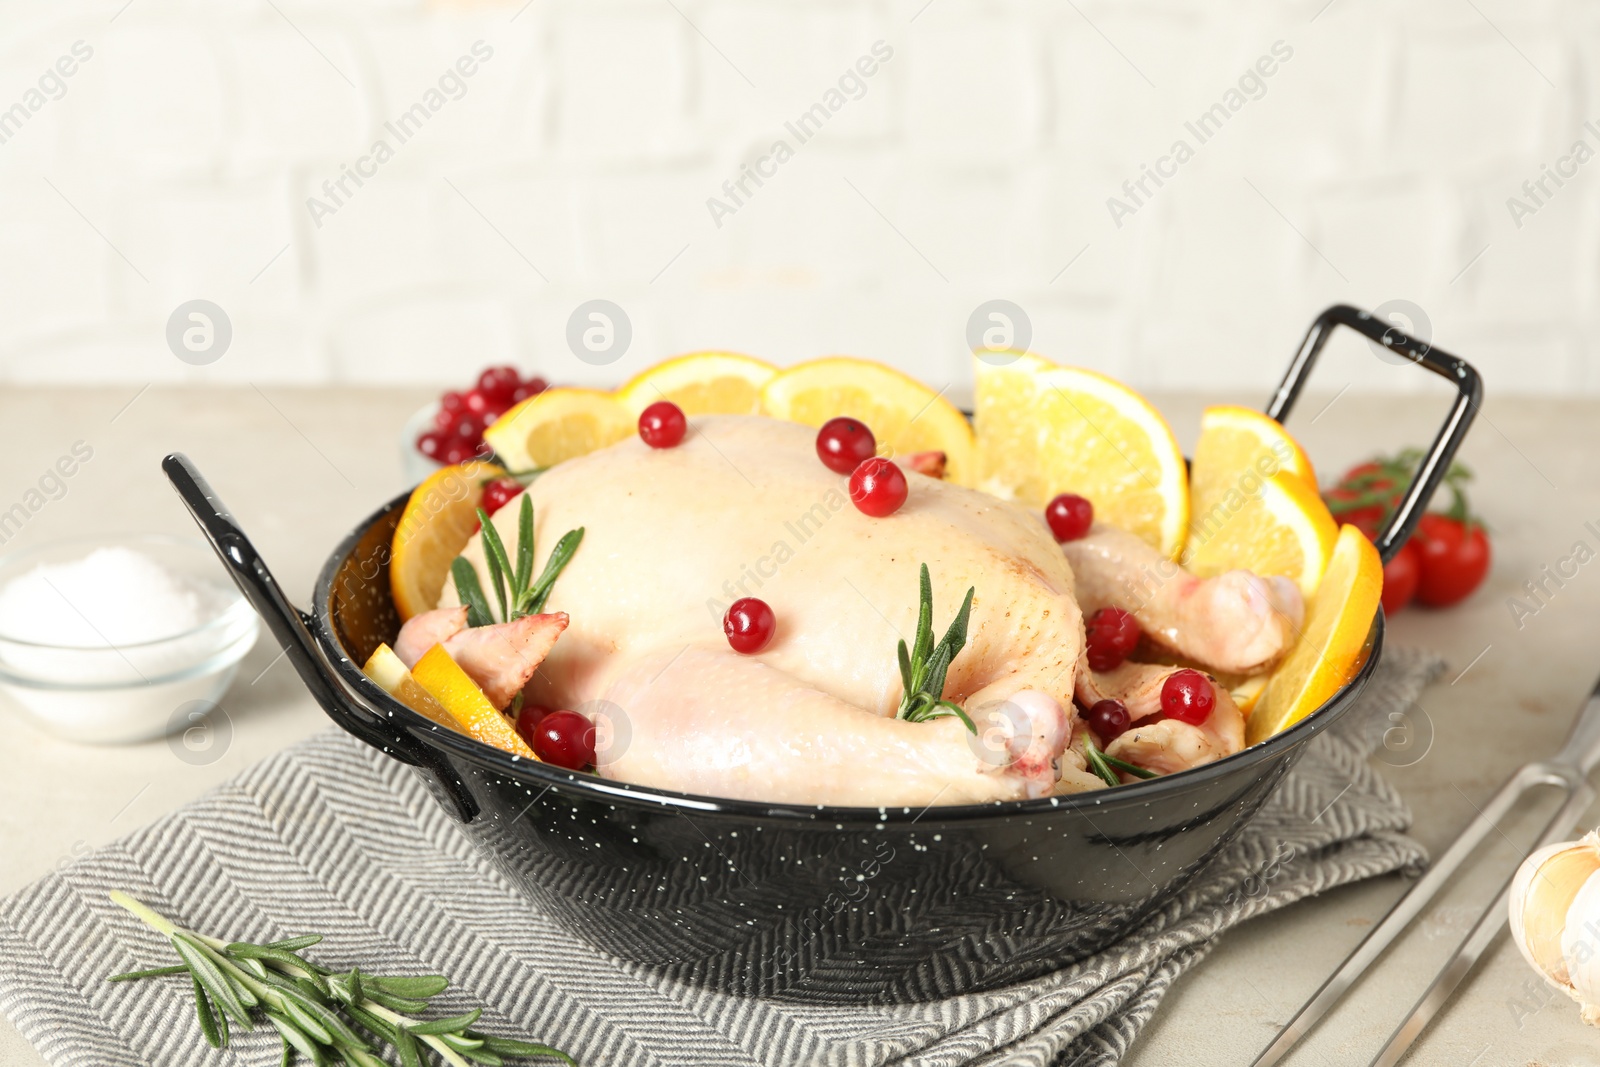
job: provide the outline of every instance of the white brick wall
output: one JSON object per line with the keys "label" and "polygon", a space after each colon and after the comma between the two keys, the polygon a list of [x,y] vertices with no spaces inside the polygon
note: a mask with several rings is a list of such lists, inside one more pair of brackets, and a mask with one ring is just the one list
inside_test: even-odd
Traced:
{"label": "white brick wall", "polygon": [[[513,361],[563,381],[605,383],[681,349],[728,346],[787,362],[833,351],[882,358],[938,383],[965,379],[964,323],[980,301],[1005,297],[1029,311],[1036,350],[1154,387],[1266,390],[1312,315],[1328,302],[1411,301],[1426,310],[1435,340],[1480,364],[1495,391],[1599,392],[1600,158],[1585,165],[1517,227],[1505,203],[1582,137],[1599,157],[1600,9],[1571,0],[1448,0],[1177,3],[920,0],[503,0],[234,0],[14,0],[0,4],[0,114],[20,101],[29,117],[0,147],[0,378],[12,381],[460,381],[487,361]],[[1250,100],[1118,228],[1105,203],[1169,149],[1278,40],[1294,50]],[[305,202],[355,162],[480,39],[495,50],[420,130],[318,226]],[[183,365],[166,350],[163,327],[176,304],[198,296],[220,303],[234,321],[233,349],[209,367]],[[563,326],[577,304],[599,296],[622,304],[633,322],[634,344],[617,365],[591,368],[567,352]],[[810,141],[799,146],[784,125],[821,100],[879,39],[894,52]],[[706,204],[783,138],[797,151],[717,225]],[[1347,345],[1328,374],[1367,388],[1416,389],[1415,376],[1371,358]],[[28,111],[29,88],[80,39],[93,49],[57,98]]]}

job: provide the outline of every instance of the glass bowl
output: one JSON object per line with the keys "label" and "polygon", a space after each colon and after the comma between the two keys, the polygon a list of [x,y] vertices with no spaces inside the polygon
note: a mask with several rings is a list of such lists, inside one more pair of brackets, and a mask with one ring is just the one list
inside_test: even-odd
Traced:
{"label": "glass bowl", "polygon": [[191,725],[198,710],[214,704],[231,683],[240,660],[256,642],[260,625],[255,611],[219,569],[214,555],[203,541],[156,534],[69,537],[0,557],[0,589],[35,566],[80,560],[97,548],[117,546],[136,550],[199,585],[205,591],[206,620],[190,630],[154,641],[95,647],[75,647],[37,642],[25,633],[0,632],[0,691],[45,731],[70,740],[102,744],[130,743],[160,737]]}

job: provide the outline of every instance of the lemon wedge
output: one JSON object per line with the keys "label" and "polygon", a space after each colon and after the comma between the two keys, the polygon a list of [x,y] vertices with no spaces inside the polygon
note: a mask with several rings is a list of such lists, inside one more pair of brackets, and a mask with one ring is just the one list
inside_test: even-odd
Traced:
{"label": "lemon wedge", "polygon": [[514,406],[484,432],[484,438],[509,469],[520,472],[547,468],[618,442],[636,430],[636,419],[612,394],[592,389],[560,387],[547,390]]}
{"label": "lemon wedge", "polygon": [[1317,590],[1340,530],[1314,485],[1287,471],[1280,471],[1269,478],[1246,478],[1225,496],[1222,504],[1211,511],[1194,516],[1183,563],[1198,577],[1211,577],[1233,569],[1244,569],[1261,576],[1283,576],[1295,581],[1308,601]]}
{"label": "lemon wedge", "polygon": [[500,466],[479,461],[470,461],[464,464],[444,467],[433,473],[413,490],[397,526],[391,545],[390,580],[392,597],[402,621],[436,607],[451,564],[470,539],[477,521],[476,512],[486,483],[507,474]]}
{"label": "lemon wedge", "polygon": [[443,645],[436,644],[419,659],[412,671],[412,676],[467,734],[484,743],[528,759],[538,758],[506,719],[490,702],[479,687],[450,656]]}
{"label": "lemon wedge", "polygon": [[416,680],[387,643],[381,643],[362,668],[364,673],[384,690],[403,704],[439,725],[461,732],[461,726]]}
{"label": "lemon wedge", "polygon": [[1383,564],[1374,546],[1356,527],[1346,524],[1340,528],[1322,584],[1310,601],[1304,626],[1294,646],[1271,675],[1266,687],[1251,712],[1247,727],[1247,743],[1253,745],[1291,726],[1319,708],[1356,674],[1367,652],[1367,639],[1381,599]]}
{"label": "lemon wedge", "polygon": [[730,352],[705,351],[691,353],[664,361],[638,374],[615,393],[616,397],[635,419],[650,404],[663,400],[673,402],[688,416],[711,414],[754,414],[759,413],[761,390],[778,371],[772,365],[752,357]]}
{"label": "lemon wedge", "polygon": [[1135,533],[1169,558],[1176,558],[1183,547],[1188,517],[1188,483],[1185,460],[1164,417],[1138,394],[1110,378],[1088,370],[1057,365],[1035,355],[1019,352],[1014,360],[1001,366],[982,358],[976,361],[976,427],[979,464],[977,487],[1040,509],[1059,493],[1070,492],[1086,497],[1094,505],[1096,518]]}
{"label": "lemon wedge", "polygon": [[803,363],[779,372],[766,383],[761,394],[762,413],[817,428],[830,419],[842,416],[858,419],[874,433],[881,454],[904,458],[916,453],[938,451],[946,454],[946,479],[961,484],[971,484],[974,441],[972,431],[962,413],[933,389],[881,363],[848,357],[829,357]]}

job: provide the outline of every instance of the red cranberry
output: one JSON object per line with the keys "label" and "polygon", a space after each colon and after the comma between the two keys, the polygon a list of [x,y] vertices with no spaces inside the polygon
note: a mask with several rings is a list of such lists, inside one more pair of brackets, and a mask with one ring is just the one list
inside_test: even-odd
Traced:
{"label": "red cranberry", "polygon": [[1215,704],[1215,694],[1212,682],[1207,676],[1196,670],[1186,668],[1179,670],[1168,676],[1163,685],[1161,695],[1162,712],[1168,717],[1199,726],[1208,718]]}
{"label": "red cranberry", "polygon": [[542,705],[527,703],[519,710],[516,720],[515,727],[516,731],[532,748],[535,742],[535,729],[537,725],[552,709]]}
{"label": "red cranberry", "polygon": [[1047,522],[1057,542],[1075,541],[1086,535],[1093,521],[1093,507],[1090,501],[1076,494],[1064,493],[1053,498],[1045,510]]}
{"label": "red cranberry", "polygon": [[873,434],[862,422],[846,417],[837,417],[825,422],[818,432],[815,444],[816,451],[822,463],[835,473],[850,474],[862,462],[874,456],[876,451],[876,442]]}
{"label": "red cranberry", "polygon": [[724,615],[723,628],[730,646],[737,652],[751,654],[761,651],[771,640],[776,630],[776,620],[772,608],[760,599],[747,597],[735,601]]}
{"label": "red cranberry", "polygon": [[450,437],[465,440],[474,440],[481,434],[481,425],[476,414],[464,411],[458,415],[449,427],[440,432]]}
{"label": "red cranberry", "polygon": [[651,404],[643,410],[638,419],[638,432],[643,441],[652,448],[663,449],[675,447],[680,443],[685,435],[687,423],[683,412],[675,403],[663,400]]}
{"label": "red cranberry", "polygon": [[515,368],[510,366],[491,366],[481,373],[476,384],[476,390],[489,399],[507,405],[511,402],[514,391],[521,382],[520,376]]}
{"label": "red cranberry", "polygon": [[515,404],[544,392],[548,385],[542,377],[533,377],[520,383],[513,392],[511,399]]}
{"label": "red cranberry", "polygon": [[1124,704],[1120,701],[1113,699],[1106,699],[1097,702],[1086,712],[1086,722],[1103,744],[1108,744],[1127,730],[1130,724],[1130,716]]}
{"label": "red cranberry", "polygon": [[1120,608],[1106,607],[1098,610],[1091,616],[1086,625],[1086,643],[1088,664],[1092,670],[1102,672],[1117,668],[1137,646],[1141,632],[1138,623],[1130,613]]}
{"label": "red cranberry", "polygon": [[454,414],[459,414],[465,411],[465,398],[462,393],[455,391],[447,391],[440,396],[440,410]]}
{"label": "red cranberry", "polygon": [[872,517],[885,517],[895,512],[905,503],[908,493],[908,485],[902,470],[891,461],[883,458],[871,458],[862,462],[856,467],[849,480],[849,495],[858,510]]}
{"label": "red cranberry", "polygon": [[487,409],[490,401],[488,395],[479,389],[475,388],[464,394],[464,409],[467,414],[477,416]]}
{"label": "red cranberry", "polygon": [[440,461],[448,439],[436,431],[429,431],[421,434],[416,441],[416,449],[430,459]]}
{"label": "red cranberry", "polygon": [[542,716],[534,727],[534,736],[530,746],[541,761],[570,770],[582,770],[593,764],[595,751],[595,727],[585,716],[571,710],[553,710]]}
{"label": "red cranberry", "polygon": [[471,445],[458,439],[452,439],[443,449],[437,459],[447,465],[454,465],[464,463],[473,456],[473,450]]}
{"label": "red cranberry", "polygon": [[488,483],[484,488],[481,505],[486,514],[492,516],[508,502],[523,492],[525,487],[514,478],[501,478]]}

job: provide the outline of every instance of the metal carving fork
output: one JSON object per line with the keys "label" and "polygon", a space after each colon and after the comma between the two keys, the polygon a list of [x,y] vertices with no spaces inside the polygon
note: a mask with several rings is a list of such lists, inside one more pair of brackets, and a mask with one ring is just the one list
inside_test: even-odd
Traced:
{"label": "metal carving fork", "polygon": [[[1564,839],[1595,796],[1586,776],[1600,761],[1600,685],[1598,681],[1560,750],[1550,759],[1528,763],[1515,772],[1470,824],[1280,1032],[1277,1038],[1254,1062],[1251,1067],[1273,1067],[1334,1007],[1396,938],[1420,914],[1500,820],[1535,786],[1554,785],[1565,792],[1568,798],[1546,826],[1535,848]],[[1461,983],[1507,921],[1507,901],[1513,873],[1460,946],[1369,1066],[1394,1067]]]}

